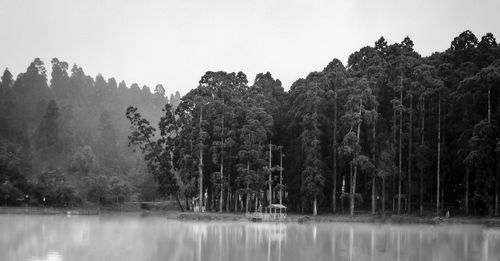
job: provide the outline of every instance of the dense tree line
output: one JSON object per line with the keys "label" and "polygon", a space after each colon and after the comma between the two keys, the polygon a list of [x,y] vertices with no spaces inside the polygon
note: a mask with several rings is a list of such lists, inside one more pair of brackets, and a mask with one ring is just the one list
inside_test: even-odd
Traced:
{"label": "dense tree line", "polygon": [[481,215],[497,215],[500,147],[496,142],[499,137],[500,97],[500,49],[492,33],[478,39],[468,30],[454,38],[447,50],[423,57],[414,50],[412,41],[408,36],[400,43],[389,44],[382,38],[350,55],[346,65],[335,58],[322,70],[295,81],[288,91],[269,73],[259,73],[251,84],[244,73],[206,72],[201,78],[198,86],[182,97],[177,93],[167,99],[164,86],[157,85],[152,92],[148,86],[130,85],[98,75],[93,79],[75,64],[70,70],[67,63],[54,58],[49,83],[45,64],[37,58],[16,79],[7,68],[0,79],[0,204],[16,205],[29,199],[33,204],[62,205],[94,203],[99,205],[138,199],[143,200],[173,197],[181,209],[194,209],[200,205],[212,211],[257,211],[271,203],[283,202],[290,210],[302,212],[342,212],[352,214],[361,208],[375,213],[394,209],[395,213],[452,212]]}
{"label": "dense tree line", "polygon": [[[259,211],[270,203],[284,202],[291,210],[306,212],[349,212],[351,216],[359,207],[383,214],[393,206],[395,213],[434,211],[439,215],[446,212],[498,215],[498,190],[500,149],[498,124],[500,113],[500,49],[493,35],[488,33],[479,40],[471,31],[465,31],[454,39],[447,50],[423,57],[415,51],[413,41],[408,36],[400,43],[389,44],[382,38],[350,55],[346,65],[335,59],[320,72],[311,72],[306,78],[295,81],[286,93],[280,82],[268,73],[258,74],[250,85],[245,73],[207,72],[201,78],[198,86],[183,97],[178,107],[165,106],[157,129],[147,119],[142,108],[132,105],[127,109],[127,117],[132,125],[129,145],[143,151],[147,164],[163,194],[175,195],[180,208],[193,209],[200,205],[215,211]],[[283,172],[284,182],[279,178]]]}
{"label": "dense tree line", "polygon": [[141,88],[134,83],[129,88],[123,81],[119,83],[113,78],[106,80],[100,74],[93,78],[85,74],[82,68],[75,65],[69,70],[68,63],[54,58],[51,62],[52,69],[49,83],[46,66],[38,57],[29,66],[26,71],[16,77],[6,68],[1,78],[0,90],[0,205],[18,205],[27,201],[34,205],[41,204],[58,206],[90,203],[107,204],[133,199],[153,199],[157,196],[156,185],[147,172],[144,160],[127,146],[127,137],[130,128],[122,112],[130,105],[140,106],[147,117],[160,117],[162,107],[169,102],[176,107],[180,101],[180,94],[171,95],[169,100],[162,85],[157,85],[152,93],[148,85]]}

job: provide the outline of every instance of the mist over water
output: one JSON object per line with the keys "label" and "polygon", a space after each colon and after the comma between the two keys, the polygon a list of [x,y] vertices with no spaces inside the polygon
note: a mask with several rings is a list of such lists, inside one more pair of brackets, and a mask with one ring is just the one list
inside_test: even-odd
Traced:
{"label": "mist over water", "polygon": [[227,222],[223,223],[185,222],[156,217],[120,216],[80,216],[76,217],[23,215],[0,215],[0,260],[105,260],[109,261],[116,260],[484,260],[497,260],[500,256],[500,230],[477,226],[440,226],[418,225],[352,224],[303,224]]}

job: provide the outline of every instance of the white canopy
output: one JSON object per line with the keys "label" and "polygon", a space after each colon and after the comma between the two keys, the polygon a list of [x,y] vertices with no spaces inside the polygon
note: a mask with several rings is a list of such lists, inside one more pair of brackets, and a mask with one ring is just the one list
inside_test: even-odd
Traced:
{"label": "white canopy", "polygon": [[268,207],[273,208],[286,209],[287,207],[281,204],[272,204]]}

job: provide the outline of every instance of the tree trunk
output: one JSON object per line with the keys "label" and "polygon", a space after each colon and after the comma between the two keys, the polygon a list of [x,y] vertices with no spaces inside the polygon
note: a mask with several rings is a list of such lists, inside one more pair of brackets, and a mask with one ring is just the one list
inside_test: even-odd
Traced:
{"label": "tree trunk", "polygon": [[420,204],[419,211],[421,217],[423,214],[423,172],[424,172],[423,168],[420,168],[420,198],[419,202]]}
{"label": "tree trunk", "polygon": [[[259,197],[257,196],[255,196],[255,199],[254,212],[258,212],[257,211],[259,208]],[[260,195],[260,190],[259,193]]]}
{"label": "tree trunk", "polygon": [[397,122],[396,115],[396,92],[394,89],[393,94],[393,117],[392,138],[393,142],[392,143],[393,147],[395,146],[396,142],[396,120]]}
{"label": "tree trunk", "polygon": [[283,173],[282,175],[283,167],[283,160],[282,162],[283,156],[282,151],[282,147],[280,147],[280,181],[279,186],[280,184],[279,195],[279,202],[280,206],[282,204],[283,190]]}
{"label": "tree trunk", "polygon": [[176,200],[181,212],[184,212],[184,209],[181,203],[178,193],[174,193]]}
{"label": "tree trunk", "polygon": [[335,213],[337,209],[336,201],[337,185],[337,95],[335,91],[334,106],[334,110],[333,134],[333,171],[332,182],[333,186],[332,191],[332,201],[333,213]]}
{"label": "tree trunk", "polygon": [[224,201],[223,203],[224,193],[224,176],[223,172],[224,162],[224,113],[222,110],[221,135],[221,157],[220,164],[221,184],[220,200],[219,205],[219,212],[221,212],[223,211]]}
{"label": "tree trunk", "polygon": [[[304,214],[304,193],[301,193],[300,197],[301,205],[301,213]],[[302,189],[304,185],[303,186],[304,182],[304,176],[302,170],[301,173],[301,192],[303,192]]]}
{"label": "tree trunk", "polygon": [[376,210],[376,185],[375,187],[376,178],[374,174],[372,177],[372,214],[375,214]]}
{"label": "tree trunk", "polygon": [[271,141],[270,139],[269,146],[269,173],[268,180],[269,184],[268,189],[269,187],[269,193],[268,197],[269,201],[269,207],[272,203],[272,177],[271,173],[272,163],[272,157],[271,152],[272,154],[271,147]]}
{"label": "tree trunk", "polygon": [[249,186],[247,182],[246,188],[247,192],[246,195],[246,199],[245,210],[247,214],[249,212],[249,208],[250,196],[248,190],[249,192]]}
{"label": "tree trunk", "polygon": [[[499,169],[498,162],[495,166],[496,168],[495,187],[495,194],[494,205],[495,203],[494,210],[494,214],[496,217],[499,213],[499,196],[498,189]],[[489,83],[488,85],[488,124],[492,123],[491,122],[491,88]],[[498,104],[500,101],[497,101]]]}
{"label": "tree trunk", "polygon": [[[421,124],[422,128],[421,135],[421,144],[423,147],[425,140],[425,98],[422,98],[422,105],[421,103],[422,109],[422,113],[421,120],[422,120]],[[424,170],[423,166],[421,166],[420,171],[420,214],[422,217],[423,213],[423,176]]]}
{"label": "tree trunk", "polygon": [[436,202],[436,215],[439,216],[440,190],[440,169],[441,139],[441,117],[440,119],[441,111],[441,104],[440,93],[438,96],[438,141],[437,170],[437,192],[436,197],[437,195]]}
{"label": "tree trunk", "polygon": [[408,190],[407,195],[408,213],[411,213],[411,187],[412,167],[412,142],[413,144],[412,137],[413,114],[413,97],[410,90],[410,100],[409,121],[409,142],[408,147],[409,145],[408,160]]}
{"label": "tree trunk", "polygon": [[[375,214],[376,210],[376,187],[375,182],[376,184],[376,179],[377,171],[375,167],[374,172],[372,175],[372,214]],[[375,122],[373,124],[373,131],[372,136],[373,142],[373,146],[372,159],[374,165],[376,161],[376,156],[375,158],[376,152],[376,125],[377,121],[375,118]],[[375,113],[377,113],[377,109],[375,106]]]}
{"label": "tree trunk", "polygon": [[223,155],[221,155],[220,171],[221,173],[221,190],[220,195],[219,208],[219,212],[222,212],[223,210],[223,203],[224,189],[223,172]]}
{"label": "tree trunk", "polygon": [[[442,172],[441,175],[440,180],[441,178],[440,196],[441,204],[440,202],[440,207],[441,213],[445,213],[444,209],[445,207],[445,200],[444,195],[445,187],[444,185],[446,181],[446,172]],[[443,144],[445,142],[444,138],[443,140]]]}
{"label": "tree trunk", "polygon": [[495,201],[494,214],[496,216],[498,216],[499,212],[499,196],[498,187],[499,171],[498,162],[496,165],[496,176],[494,181],[495,183],[495,198],[494,203]]}
{"label": "tree trunk", "polygon": [[349,183],[350,181],[349,194],[348,205],[349,213],[350,211],[351,198],[353,197],[352,185],[353,181],[353,169],[354,167],[352,162],[350,162],[349,165]]}
{"label": "tree trunk", "polygon": [[[246,207],[245,205],[246,209],[246,213],[250,212],[249,211],[249,203],[250,199],[249,190],[249,184],[250,183],[246,182]],[[249,172],[249,161],[247,161],[247,176]]]}
{"label": "tree trunk", "polygon": [[[355,164],[354,168],[354,172],[353,174],[351,188],[352,186],[352,192],[350,206],[350,216],[353,217],[354,215],[354,207],[355,201],[356,185],[357,167]],[[357,129],[357,138],[359,144],[360,134],[360,127],[361,123],[359,123]],[[355,155],[355,159],[357,159],[357,156],[359,155]],[[361,112],[361,105],[360,107],[360,114]],[[353,163],[354,165],[354,160]]]}
{"label": "tree trunk", "polygon": [[203,111],[201,106],[200,109],[200,125],[199,129],[200,135],[200,139],[199,158],[198,170],[199,172],[199,212],[201,212],[204,205],[203,202],[204,195],[203,192],[203,158],[202,139],[202,117]]}
{"label": "tree trunk", "polygon": [[386,201],[385,194],[386,194],[385,189],[385,176],[382,176],[382,217],[385,218],[385,199]]}
{"label": "tree trunk", "polygon": [[234,207],[234,212],[238,212],[239,195],[239,194],[238,190],[235,190],[235,194]]}
{"label": "tree trunk", "polygon": [[354,164],[354,158],[352,163],[351,161],[351,171],[350,197],[350,204],[349,202],[350,210],[350,216],[353,217],[354,213],[355,192],[355,183],[356,167]]}
{"label": "tree trunk", "polygon": [[402,109],[403,103],[403,84],[402,86],[403,78],[401,73],[401,85],[400,100],[400,104],[401,106],[399,114],[400,118],[399,135],[399,160],[398,191],[398,207],[397,211],[398,215],[401,213],[401,195],[402,165],[402,141],[403,117],[403,113]]}
{"label": "tree trunk", "polygon": [[[226,212],[229,212],[230,210],[231,203],[232,197],[232,192],[230,187],[229,186],[227,191],[226,198]],[[228,181],[229,183],[229,180]]]}
{"label": "tree trunk", "polygon": [[[392,141],[393,139],[392,146],[393,152],[395,152],[396,145],[397,139],[396,141],[397,133],[397,123],[396,125],[397,119],[397,115],[396,110],[397,112],[396,98],[397,96],[396,91],[394,88],[393,95],[393,122],[392,131]],[[392,186],[390,189],[392,193],[391,195],[394,196],[396,188],[396,175],[392,175],[391,178],[392,182]],[[393,199],[391,200],[392,204],[392,211],[394,211],[394,203]]]}
{"label": "tree trunk", "polygon": [[317,198],[318,197],[314,196],[313,205],[313,216],[317,216]]}
{"label": "tree trunk", "polygon": [[184,195],[186,208],[186,211],[189,211],[190,210],[188,197],[185,196],[187,195]]}
{"label": "tree trunk", "polygon": [[465,212],[467,216],[469,213],[469,206],[468,202],[469,196],[469,172],[470,174],[469,168],[466,168],[465,185],[465,196],[464,201],[465,199]]}

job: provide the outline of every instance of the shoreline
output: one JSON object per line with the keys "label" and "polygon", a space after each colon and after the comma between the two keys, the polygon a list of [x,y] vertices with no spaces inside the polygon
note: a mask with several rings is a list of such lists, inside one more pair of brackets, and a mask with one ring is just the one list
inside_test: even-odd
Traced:
{"label": "shoreline", "polygon": [[[314,216],[299,214],[287,214],[287,220],[280,223],[361,223],[384,224],[398,224],[402,225],[411,224],[436,225],[483,225],[489,227],[496,227],[500,228],[500,217],[458,217],[448,218],[427,216],[423,217],[408,215],[393,215],[382,218],[377,215],[365,214],[361,214],[351,217],[349,215],[333,214],[329,214]],[[178,220],[194,221],[243,221],[252,222],[246,218],[244,213],[203,213],[181,212],[177,217]],[[264,223],[276,223],[271,221],[261,221]]]}
{"label": "shoreline", "polygon": [[[192,212],[184,212],[173,210],[123,210],[111,208],[92,209],[86,208],[51,208],[29,207],[0,207],[0,214],[37,215],[63,215],[74,216],[82,215],[105,216],[115,215],[148,216],[163,217],[183,221],[205,221],[252,222],[245,215],[245,213],[223,212],[206,212],[202,213]],[[358,214],[353,217],[343,214],[326,214],[315,216],[293,213],[287,215],[286,220],[279,223],[362,223],[385,224],[399,224],[403,225],[408,224],[445,225],[483,225],[489,227],[500,228],[500,217],[486,217],[460,216],[447,218],[441,217],[426,216],[422,217],[405,214],[403,215],[389,215],[385,218],[382,218],[377,215],[365,214]],[[263,222],[274,223],[273,221],[261,221]]]}

